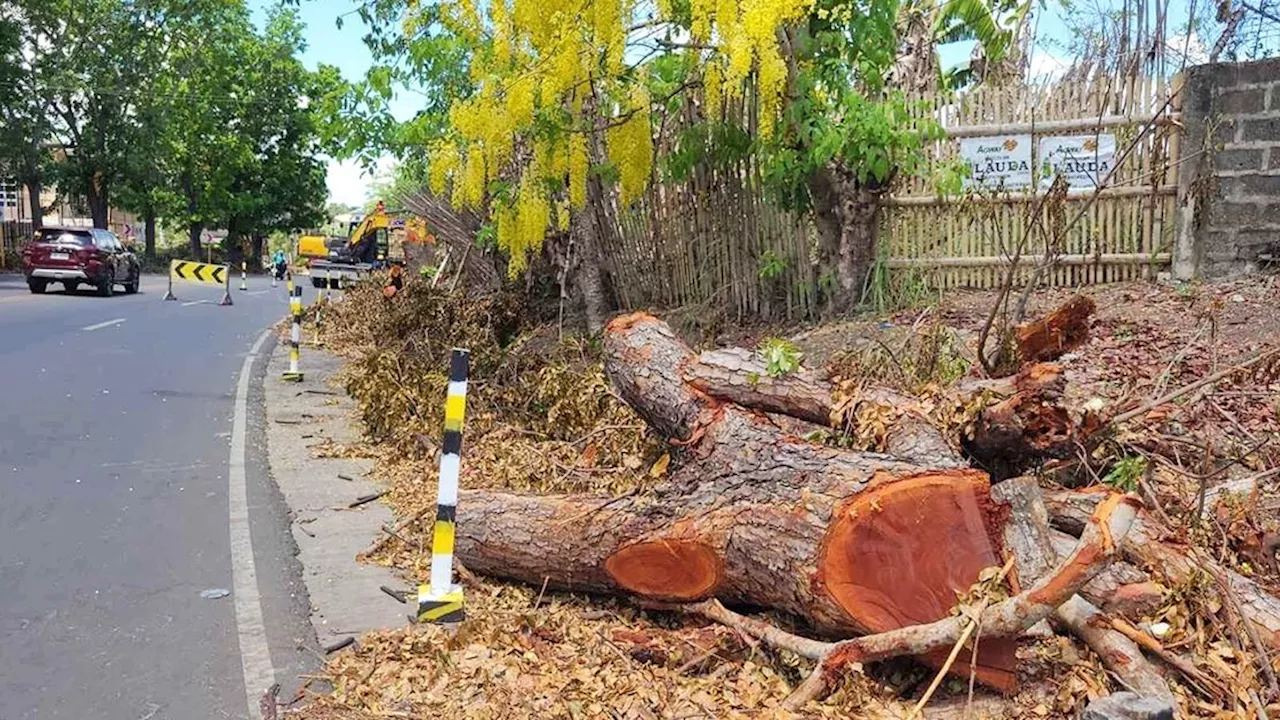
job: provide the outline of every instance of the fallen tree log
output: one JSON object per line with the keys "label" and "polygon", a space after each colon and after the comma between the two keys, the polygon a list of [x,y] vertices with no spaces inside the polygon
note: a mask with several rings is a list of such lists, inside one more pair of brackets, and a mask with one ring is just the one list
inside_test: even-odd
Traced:
{"label": "fallen tree log", "polygon": [[[844,636],[860,632],[878,632],[944,618],[983,569],[1000,563],[986,526],[987,479],[980,472],[952,469],[916,475],[920,469],[891,460],[844,453],[834,457],[840,470],[806,474],[792,470],[791,450],[812,448],[776,448],[772,455],[736,465],[738,473],[707,481],[679,476],[655,495],[622,499],[578,496],[536,496],[484,491],[464,492],[458,506],[456,555],[473,572],[562,589],[627,594],[674,603],[715,597],[731,603],[784,610],[806,619],[822,634]],[[1005,691],[1014,687],[1014,643],[993,639],[983,641],[978,678]],[[719,421],[729,431],[750,416]]]}
{"label": "fallen tree log", "polygon": [[811,700],[820,698],[850,665],[905,655],[933,652],[964,642],[975,621],[985,635],[1012,636],[1039,622],[1068,600],[1119,552],[1136,516],[1140,504],[1133,496],[1114,494],[1101,502],[1087,522],[1078,544],[1069,556],[1029,587],[1014,596],[984,607],[976,618],[959,615],[928,623],[834,643],[825,643],[794,635],[762,621],[733,612],[714,599],[665,609],[703,616],[737,629],[772,645],[818,661],[812,673],[786,700],[784,707],[795,711]]}
{"label": "fallen tree log", "polygon": [[[1125,555],[1134,562],[1166,576],[1174,583],[1187,582],[1206,570],[1210,575],[1224,578],[1240,605],[1240,612],[1256,629],[1261,640],[1273,649],[1280,649],[1280,601],[1252,580],[1209,559],[1194,557],[1190,549],[1166,538],[1167,534],[1155,520],[1145,513],[1141,513],[1136,521],[1125,548]],[[1104,489],[1093,488],[1079,491],[1060,491],[1045,494],[1045,502],[1053,524],[1068,532],[1078,532],[1084,519],[1107,493]]]}
{"label": "fallen tree log", "polygon": [[[944,433],[930,422],[921,401],[883,387],[863,387],[850,397],[838,400],[828,377],[823,371],[804,368],[776,377],[769,376],[764,361],[754,352],[741,348],[724,348],[682,358],[678,373],[690,389],[713,400],[786,416],[855,434],[864,422],[883,428],[883,452],[914,462],[956,466],[965,465]],[[1070,457],[1083,435],[1066,408],[1060,403],[1065,383],[1059,367],[1050,363],[1030,364],[1013,377],[964,383],[952,394],[961,401],[987,392],[1003,399],[983,411],[969,434],[959,440],[967,456],[998,479],[1015,475],[1048,459]]]}
{"label": "fallen tree log", "polygon": [[[621,592],[678,603],[708,598],[784,610],[806,619],[820,632],[843,637],[855,632],[879,632],[944,618],[984,568],[1002,564],[993,541],[987,476],[939,457],[936,466],[873,453],[859,453],[805,441],[780,431],[766,416],[710,396],[685,382],[681,373],[695,358],[665,323],[645,314],[614,319],[605,333],[606,369],[619,395],[654,428],[677,445],[668,481],[648,495],[619,498],[467,493],[459,504],[457,555],[472,571],[553,587],[601,592]],[[979,680],[1006,690],[1014,685],[1012,640],[983,641]]]}
{"label": "fallen tree log", "polygon": [[757,354],[742,348],[726,348],[702,353],[683,367],[682,379],[701,393],[748,408],[785,415],[823,426],[852,432],[856,430],[860,407],[873,406],[870,410],[885,420],[883,452],[911,461],[960,467],[965,464],[939,429],[931,424],[917,400],[885,388],[871,387],[861,389],[856,396],[837,403],[833,395],[833,389],[825,373],[805,368],[777,377],[769,376],[765,363]]}

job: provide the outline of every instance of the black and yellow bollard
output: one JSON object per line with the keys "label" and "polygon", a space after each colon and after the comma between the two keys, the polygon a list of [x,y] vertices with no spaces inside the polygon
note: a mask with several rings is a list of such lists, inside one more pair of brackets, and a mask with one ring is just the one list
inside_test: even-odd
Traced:
{"label": "black and yellow bollard", "polygon": [[456,521],[456,506],[458,497],[463,420],[465,413],[469,353],[467,349],[454,348],[452,352],[445,412],[445,427],[439,473],[436,523],[434,527],[429,585],[420,585],[418,593],[418,622],[454,623],[464,620],[462,587],[452,584],[452,569]]}
{"label": "black and yellow bollard", "polygon": [[291,273],[287,277],[287,286],[289,293],[292,320],[290,342],[290,366],[288,371],[283,374],[283,380],[291,382],[302,382],[303,374],[299,369],[301,328],[302,314],[301,286],[294,283]]}
{"label": "black and yellow bollard", "polygon": [[241,281],[239,289],[242,291],[247,291],[247,262],[242,259],[242,264]]}

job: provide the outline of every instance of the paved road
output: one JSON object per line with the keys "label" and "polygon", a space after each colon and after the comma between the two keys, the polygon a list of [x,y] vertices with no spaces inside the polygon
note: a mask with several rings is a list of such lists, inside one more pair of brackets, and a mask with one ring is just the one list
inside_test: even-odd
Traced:
{"label": "paved road", "polygon": [[[161,302],[164,278],[146,277],[141,294],[100,298],[88,293],[30,295],[20,275],[0,275],[0,560],[0,720],[42,718],[151,720],[248,717],[235,598],[201,599],[201,590],[233,587],[229,511],[228,459],[237,376],[253,342],[288,310],[283,287],[271,291],[265,278],[251,278],[249,293],[232,290],[234,306],[218,307],[221,289],[180,282],[177,302]],[[291,677],[315,662],[313,654],[297,645],[314,643],[283,504],[266,476],[260,383],[250,383],[246,452],[249,518],[271,660],[287,694]],[[261,351],[253,372],[262,373],[266,353]]]}

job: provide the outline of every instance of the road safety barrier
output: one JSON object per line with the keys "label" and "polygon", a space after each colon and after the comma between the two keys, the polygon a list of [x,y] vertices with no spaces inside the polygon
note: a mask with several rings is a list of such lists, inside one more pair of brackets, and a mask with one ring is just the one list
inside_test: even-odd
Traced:
{"label": "road safety barrier", "polygon": [[454,348],[451,355],[449,379],[445,412],[445,430],[439,471],[437,513],[433,534],[432,551],[429,585],[420,585],[418,592],[418,622],[453,623],[464,620],[463,592],[461,587],[452,583],[452,574],[463,423],[465,412],[469,353],[467,349]]}
{"label": "road safety barrier", "polygon": [[224,306],[228,306],[233,304],[229,291],[229,266],[180,260],[172,260],[170,266],[168,287],[162,299],[167,300],[177,300],[173,292],[173,281],[176,279],[224,286],[224,296],[218,304]]}
{"label": "road safety barrier", "polygon": [[299,369],[302,310],[301,286],[294,283],[292,274],[287,274],[286,279],[292,319],[290,342],[290,369],[283,374],[282,379],[291,382],[303,382],[303,374]]}

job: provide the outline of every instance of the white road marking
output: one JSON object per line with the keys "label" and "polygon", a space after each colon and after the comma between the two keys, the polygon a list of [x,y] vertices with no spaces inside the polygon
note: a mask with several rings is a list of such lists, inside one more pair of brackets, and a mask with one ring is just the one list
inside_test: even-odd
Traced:
{"label": "white road marking", "polygon": [[82,328],[82,331],[92,331],[110,326],[116,325],[125,322],[127,318],[117,318],[114,319],[91,325]]}
{"label": "white road marking", "polygon": [[275,672],[268,647],[252,544],[248,513],[246,462],[247,399],[253,363],[259,350],[273,330],[269,328],[258,337],[243,362],[236,391],[228,470],[229,486],[229,520],[232,567],[233,595],[248,713],[250,718],[261,718],[260,699],[275,681]]}
{"label": "white road marking", "polygon": [[258,290],[256,291],[247,291],[243,294],[248,295],[259,295],[271,292],[270,290]]}
{"label": "white road marking", "polygon": [[201,304],[206,304],[211,301],[205,300],[196,300],[198,301],[193,301],[181,303],[182,307],[186,307]]}

